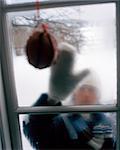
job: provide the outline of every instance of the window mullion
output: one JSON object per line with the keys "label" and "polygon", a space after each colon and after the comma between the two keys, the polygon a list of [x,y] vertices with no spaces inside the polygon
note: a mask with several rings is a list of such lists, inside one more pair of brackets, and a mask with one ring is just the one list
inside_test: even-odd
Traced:
{"label": "window mullion", "polygon": [[1,28],[0,32],[1,32],[0,36],[1,35],[0,39],[2,44],[1,51],[1,67],[2,73],[3,85],[5,93],[5,101],[7,114],[8,118],[9,128],[10,136],[11,140],[12,150],[21,150],[22,148],[20,133],[20,130],[18,116],[15,112],[15,110],[18,106],[17,102],[17,98],[15,89],[14,78],[12,62],[12,55],[10,50],[8,36],[9,38],[7,31],[7,23],[6,15],[4,11],[4,4],[2,4],[2,10],[0,16]]}
{"label": "window mullion", "polygon": [[117,116],[117,149],[120,149],[120,90],[119,92],[120,86],[120,66],[119,68],[120,62],[120,2],[119,0],[116,4],[116,22],[117,28],[116,32],[117,38],[117,105],[118,109]]}
{"label": "window mullion", "polygon": [[106,105],[103,106],[97,105],[94,106],[61,106],[63,107],[59,106],[47,106],[49,107],[45,106],[47,107],[42,106],[38,107],[20,107],[15,111],[19,114],[34,113],[57,113],[61,112],[59,113],[74,112],[113,112],[117,111],[117,107],[113,105],[110,106]]}
{"label": "window mullion", "polygon": [[3,149],[4,149],[8,150],[6,149],[12,150],[11,146],[11,142],[10,137],[9,130],[8,117],[6,112],[5,101],[3,86],[3,84],[1,74],[1,64],[0,66],[0,132],[1,142],[3,143],[1,143],[3,147]]}

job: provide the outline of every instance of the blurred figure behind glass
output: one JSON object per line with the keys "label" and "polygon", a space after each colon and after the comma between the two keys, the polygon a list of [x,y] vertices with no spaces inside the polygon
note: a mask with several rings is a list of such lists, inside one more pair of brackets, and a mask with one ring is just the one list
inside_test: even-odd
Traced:
{"label": "blurred figure behind glass", "polygon": [[[28,138],[32,146],[36,149],[48,150],[49,149],[58,150],[56,149],[63,150],[68,149],[73,150],[77,149],[84,150],[115,150],[115,145],[112,127],[110,119],[103,113],[96,112],[94,113],[77,113],[55,114],[46,114],[48,115],[43,114],[39,115],[29,115],[27,121],[25,119],[23,122],[23,128],[25,136]],[[86,79],[83,79],[87,82],[80,83],[73,93],[73,98],[72,100],[74,105],[97,104],[99,101],[100,96],[100,92],[96,83],[96,81],[88,75],[89,77],[86,76]],[[42,94],[41,96],[34,105],[35,106],[50,106],[48,105],[57,106],[61,106],[62,104],[60,101],[56,103],[49,103],[49,99],[48,94]]]}

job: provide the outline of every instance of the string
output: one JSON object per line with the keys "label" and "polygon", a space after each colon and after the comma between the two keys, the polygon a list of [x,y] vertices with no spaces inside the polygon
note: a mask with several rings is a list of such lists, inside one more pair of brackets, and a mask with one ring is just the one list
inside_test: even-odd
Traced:
{"label": "string", "polygon": [[[44,32],[48,38],[50,43],[56,54],[54,57],[54,58],[52,62],[53,63],[55,63],[56,58],[58,54],[58,51],[54,43],[54,42],[49,34],[48,29],[49,28],[47,23],[42,23],[40,27],[42,27],[42,28]],[[36,19],[38,19],[39,21],[40,17],[40,1],[38,0],[36,0]]]}
{"label": "string", "polygon": [[39,19],[40,17],[40,4],[39,0],[36,0],[36,19]]}
{"label": "string", "polygon": [[[36,19],[39,20],[40,18],[40,1],[38,0],[36,0]],[[48,29],[48,27],[47,23],[42,23],[42,25],[41,25],[45,33],[47,33]]]}

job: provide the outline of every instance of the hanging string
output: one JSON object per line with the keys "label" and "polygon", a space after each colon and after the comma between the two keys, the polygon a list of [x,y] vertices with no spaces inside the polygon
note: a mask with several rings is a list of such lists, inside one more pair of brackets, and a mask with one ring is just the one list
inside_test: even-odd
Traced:
{"label": "hanging string", "polygon": [[[40,5],[41,7],[40,2],[40,0],[36,0],[36,6],[35,4],[36,12],[35,18],[36,16],[36,21],[38,21],[37,28],[35,29],[41,30],[42,28],[43,32],[44,39],[47,39],[49,41],[49,45],[52,47],[49,49],[48,48],[48,53],[46,56],[45,52],[46,54],[46,49],[44,49],[40,50],[40,51],[38,50],[39,53],[43,50],[44,50],[44,56],[42,56],[46,59],[48,59],[44,57],[47,57],[51,55],[53,55],[53,57],[51,61],[51,64],[55,64],[54,63],[56,62],[58,54],[58,49],[56,44],[56,40],[52,34],[50,33],[48,24],[46,23],[39,22],[41,18],[40,11]],[[51,65],[49,64],[47,64],[48,62],[46,61],[46,64],[44,67],[42,63],[41,62],[41,66],[36,66],[39,67],[40,69],[49,66],[47,65]],[[39,55],[38,62],[39,62],[41,56]],[[37,44],[39,45],[40,43],[39,39],[37,42],[38,42]],[[41,61],[43,59],[42,57]],[[45,48],[47,45],[46,43],[46,45]],[[34,34],[33,35],[34,37]]]}
{"label": "hanging string", "polygon": [[[38,0],[36,0],[36,20],[40,21],[38,20],[40,20],[40,1]],[[47,23],[41,23],[41,24],[40,28],[41,26],[46,34],[48,31],[48,27]],[[38,24],[38,26],[39,26],[39,25]]]}

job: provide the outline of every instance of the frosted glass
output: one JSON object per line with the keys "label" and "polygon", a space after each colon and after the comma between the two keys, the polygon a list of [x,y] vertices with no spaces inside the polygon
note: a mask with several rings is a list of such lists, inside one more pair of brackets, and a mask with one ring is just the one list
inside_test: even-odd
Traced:
{"label": "frosted glass", "polygon": [[[6,3],[9,4],[15,4],[24,3],[31,2],[35,2],[35,0],[16,0],[18,1],[14,0],[6,0]],[[51,1],[49,0],[40,0],[40,2],[47,1]]]}
{"label": "frosted glass", "polygon": [[[117,80],[116,71],[117,73],[116,64],[116,54],[117,56],[116,49],[116,26],[115,3],[110,3],[108,4],[101,4],[93,5],[79,6],[59,8],[43,9],[40,14],[42,22],[47,22],[51,30],[60,41],[67,41],[73,45],[77,48],[78,52],[75,62],[75,66],[74,71],[78,71],[85,68],[89,68],[96,71],[100,79],[100,104],[116,104],[117,94],[117,89],[116,84]],[[30,65],[27,61],[24,51],[25,44],[27,39],[34,28],[38,22],[34,21],[35,11],[29,11],[27,12],[9,13],[9,17],[11,22],[12,32],[11,44],[13,49],[13,55],[14,69],[16,88],[18,99],[19,106],[29,106],[33,104],[40,95],[44,92],[48,92],[49,79],[50,75],[50,68],[45,69],[41,70],[36,69]],[[70,105],[69,96],[63,103],[66,105]]]}
{"label": "frosted glass", "polygon": [[[28,123],[29,122],[28,115],[20,115],[19,118],[20,124],[21,134],[22,140],[23,150],[30,149],[28,150],[32,150],[34,149],[30,144],[28,140],[25,136],[23,132],[23,121],[24,119],[25,123]],[[112,128],[112,132],[113,130],[112,136],[115,141],[116,141],[117,137],[116,132],[116,126],[117,128],[116,123],[116,113],[104,113],[105,116],[109,119],[110,123],[109,125],[113,125],[111,126]],[[87,118],[89,120],[87,117],[91,117],[90,116],[89,112],[87,115],[87,113],[83,113],[80,115],[84,118]],[[69,117],[69,115],[67,112],[66,114],[62,113],[63,114],[58,114],[63,117],[64,120],[68,115]],[[65,125],[68,126],[68,124],[65,122],[69,121],[66,119],[64,123],[66,123]],[[40,121],[38,119],[38,125],[40,125]],[[79,125],[81,126],[82,125],[80,121],[79,123],[80,123]],[[44,117],[47,117],[48,113],[47,115],[44,115]],[[78,115],[79,115],[81,114],[75,113]],[[48,136],[50,136],[46,134],[46,133],[44,134]],[[71,116],[73,115],[71,114],[70,114]],[[39,117],[40,119],[40,114]],[[85,129],[85,124],[84,127]],[[34,118],[34,115],[33,116]],[[42,123],[43,125],[43,122]],[[71,132],[72,134],[72,131]],[[74,134],[74,131],[73,132]]]}

